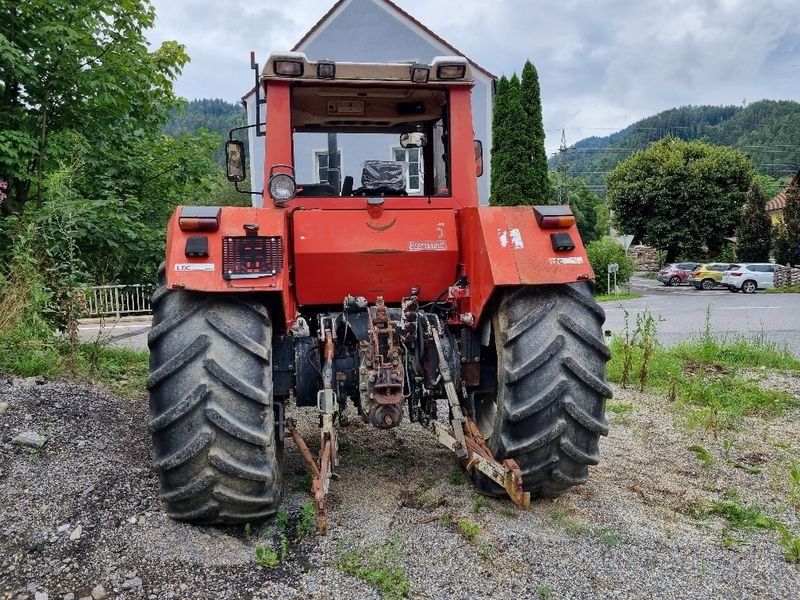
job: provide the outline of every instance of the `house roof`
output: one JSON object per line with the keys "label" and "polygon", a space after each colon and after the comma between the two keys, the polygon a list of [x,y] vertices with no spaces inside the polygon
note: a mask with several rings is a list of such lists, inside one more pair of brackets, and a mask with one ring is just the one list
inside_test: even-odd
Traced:
{"label": "house roof", "polygon": [[[429,29],[422,23],[390,0],[375,0],[383,3],[403,17],[408,20],[455,54],[466,58],[473,67],[490,78],[496,80],[498,77],[476,63],[448,42]],[[342,4],[349,0],[338,0],[302,38],[298,42],[292,49],[292,51],[298,51],[307,39],[313,35],[337,10]]]}
{"label": "house roof", "polygon": [[[786,188],[773,198],[767,202],[766,208],[767,212],[773,212],[785,209],[787,199]],[[800,172],[799,170],[790,184],[791,185],[800,186]]]}

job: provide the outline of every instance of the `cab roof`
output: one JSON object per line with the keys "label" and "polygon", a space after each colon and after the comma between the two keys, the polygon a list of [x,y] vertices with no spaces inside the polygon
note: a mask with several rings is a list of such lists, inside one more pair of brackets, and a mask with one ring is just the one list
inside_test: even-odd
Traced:
{"label": "cab roof", "polygon": [[271,80],[285,80],[299,82],[317,82],[402,83],[425,85],[466,85],[470,86],[474,85],[472,70],[468,60],[460,56],[445,56],[435,57],[430,64],[408,62],[370,63],[343,62],[328,60],[310,61],[303,52],[272,52],[268,58],[261,75],[262,79]]}

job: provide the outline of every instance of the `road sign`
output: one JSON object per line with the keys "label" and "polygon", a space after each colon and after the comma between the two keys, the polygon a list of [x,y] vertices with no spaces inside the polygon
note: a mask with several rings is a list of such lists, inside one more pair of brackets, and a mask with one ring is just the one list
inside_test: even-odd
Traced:
{"label": "road sign", "polygon": [[608,272],[611,273],[617,273],[619,270],[619,264],[617,263],[611,263],[607,265],[608,267]]}

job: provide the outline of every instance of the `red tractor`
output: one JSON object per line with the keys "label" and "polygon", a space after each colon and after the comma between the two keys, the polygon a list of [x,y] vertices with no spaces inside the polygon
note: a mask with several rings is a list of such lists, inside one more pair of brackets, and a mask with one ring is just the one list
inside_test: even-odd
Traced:
{"label": "red tractor", "polygon": [[[482,174],[482,147],[473,137],[470,96],[473,83],[469,63],[461,57],[438,57],[431,64],[315,62],[298,53],[272,53],[256,86],[266,97],[264,187],[253,208],[180,206],[169,221],[166,260],[153,301],[154,319],[149,341],[152,364],[148,381],[154,465],[160,476],[160,494],[170,517],[193,522],[229,523],[253,521],[276,513],[281,498],[284,440],[293,438],[311,469],[320,530],[326,531],[325,496],[338,463],[337,436],[342,413],[350,402],[364,421],[380,429],[394,428],[404,419],[417,422],[460,457],[474,485],[484,494],[506,495],[523,507],[534,497],[551,497],[587,480],[589,465],[598,464],[598,436],[608,433],[603,404],[611,394],[604,371],[610,353],[602,338],[603,310],[592,298],[592,272],[569,206],[478,206],[477,177]],[[286,414],[292,405],[318,408],[321,442],[315,458]],[[228,178],[237,183],[245,180],[243,143],[232,140],[226,144]],[[359,160],[356,168],[342,160],[349,155]]]}

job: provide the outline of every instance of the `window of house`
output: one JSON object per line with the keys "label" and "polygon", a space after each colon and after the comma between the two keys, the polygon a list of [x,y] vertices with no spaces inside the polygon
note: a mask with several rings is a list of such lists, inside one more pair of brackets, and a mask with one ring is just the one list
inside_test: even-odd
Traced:
{"label": "window of house", "polygon": [[[329,170],[329,155],[327,151],[315,151],[315,172],[317,176],[317,183],[331,183],[328,178]],[[337,162],[341,170],[341,151],[337,151]]]}
{"label": "window of house", "polygon": [[393,160],[407,163],[408,167],[405,173],[406,177],[406,190],[408,194],[416,193],[420,193],[422,189],[423,175],[421,168],[420,155],[420,148],[411,148],[393,147]]}

